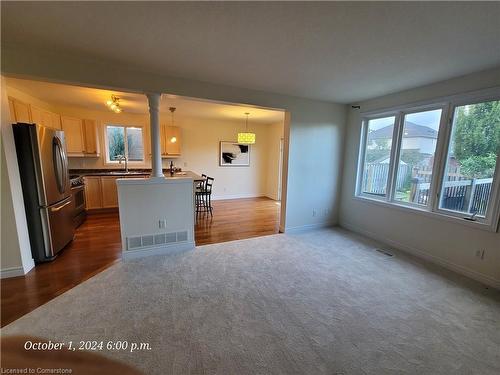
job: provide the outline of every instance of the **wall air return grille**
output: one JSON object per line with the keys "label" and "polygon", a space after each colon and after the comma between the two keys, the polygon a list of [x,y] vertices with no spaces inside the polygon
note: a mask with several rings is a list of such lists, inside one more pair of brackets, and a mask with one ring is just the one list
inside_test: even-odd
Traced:
{"label": "wall air return grille", "polygon": [[175,232],[159,234],[151,235],[153,234],[139,236],[127,237],[127,250],[135,250],[144,248],[157,247],[163,245],[171,244],[176,243],[187,242],[188,238],[188,231],[181,231],[179,232]]}

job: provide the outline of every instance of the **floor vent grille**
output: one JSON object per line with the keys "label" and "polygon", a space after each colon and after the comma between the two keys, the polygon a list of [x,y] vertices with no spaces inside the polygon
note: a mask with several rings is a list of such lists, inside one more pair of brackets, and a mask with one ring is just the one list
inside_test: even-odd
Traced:
{"label": "floor vent grille", "polygon": [[375,249],[376,251],[381,253],[387,256],[391,257],[394,255],[387,250],[383,249],[376,248],[378,249]]}
{"label": "floor vent grille", "polygon": [[144,235],[140,236],[127,237],[127,250],[133,250],[152,247],[162,245],[182,242],[186,242],[188,239],[188,231],[181,231],[179,232],[172,232],[168,233]]}

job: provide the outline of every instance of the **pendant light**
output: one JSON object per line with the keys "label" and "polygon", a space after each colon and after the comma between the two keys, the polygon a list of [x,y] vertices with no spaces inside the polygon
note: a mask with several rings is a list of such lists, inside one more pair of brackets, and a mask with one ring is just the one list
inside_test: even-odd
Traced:
{"label": "pendant light", "polygon": [[245,113],[246,117],[246,125],[245,132],[239,133],[238,134],[238,143],[241,144],[255,144],[256,138],[256,137],[255,133],[249,132],[248,131],[248,117],[250,113],[247,112]]}
{"label": "pendant light", "polygon": [[[171,113],[171,126],[174,126],[174,113],[176,109],[176,107],[169,107],[169,109]],[[172,143],[176,143],[177,142],[177,138],[174,136],[173,135],[170,139],[171,144]]]}

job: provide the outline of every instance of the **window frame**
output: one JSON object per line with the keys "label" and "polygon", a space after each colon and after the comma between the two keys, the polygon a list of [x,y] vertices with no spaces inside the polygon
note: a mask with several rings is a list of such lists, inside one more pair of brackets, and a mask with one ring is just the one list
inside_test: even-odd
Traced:
{"label": "window frame", "polygon": [[[116,165],[121,163],[117,160],[110,160],[108,135],[107,128],[110,127],[120,127],[124,128],[124,133],[125,143],[124,141],[125,152],[127,159],[128,164],[142,165],[146,162],[145,147],[145,136],[144,127],[139,125],[132,125],[116,124],[108,123],[104,125],[103,133],[104,131],[105,151],[105,164],[110,165]],[[141,129],[143,149],[143,159],[139,161],[135,160],[128,160],[128,151],[127,132],[127,128],[137,128]]]}
{"label": "window frame", "polygon": [[[469,105],[490,101],[500,100],[500,86],[495,88],[457,95],[379,110],[361,112],[361,132],[358,156],[358,164],[356,178],[355,198],[387,206],[395,207],[410,211],[445,219],[494,232],[498,230],[500,219],[500,153],[497,154],[496,166],[487,210],[484,217],[476,217],[475,221],[466,220],[467,214],[460,212],[439,208],[441,194],[453,125],[455,109],[460,106]],[[432,174],[429,189],[429,200],[427,205],[420,205],[416,203],[394,200],[396,187],[397,172],[401,150],[404,122],[405,115],[438,109],[442,109],[435,150]],[[362,185],[365,161],[369,120],[381,118],[395,116],[390,157],[389,170],[385,197],[376,197],[362,192]]]}
{"label": "window frame", "polygon": [[397,116],[397,112],[382,112],[384,113],[379,113],[372,116],[367,116],[362,119],[362,146],[359,151],[358,165],[357,176],[356,191],[356,195],[375,200],[379,201],[383,201],[387,200],[390,191],[389,186],[391,178],[391,173],[393,153],[394,141],[394,134],[391,141],[390,159],[386,191],[386,196],[377,196],[365,193],[362,190],[362,186],[363,174],[366,158],[366,144],[368,135],[369,121],[379,119],[390,117],[395,117],[394,122],[394,129],[396,128],[398,119]]}

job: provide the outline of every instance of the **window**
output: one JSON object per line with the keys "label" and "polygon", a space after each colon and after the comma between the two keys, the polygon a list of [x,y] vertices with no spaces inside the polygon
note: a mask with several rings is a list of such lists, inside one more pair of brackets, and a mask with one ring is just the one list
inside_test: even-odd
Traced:
{"label": "window", "polygon": [[401,202],[413,203],[419,205],[428,205],[429,201],[429,196],[430,184],[432,180],[433,166],[442,109],[433,110],[413,113],[404,115],[401,139],[399,150],[398,166],[396,172],[395,190],[394,199]]}
{"label": "window", "polygon": [[142,128],[138,127],[115,125],[106,125],[106,152],[107,162],[110,163],[119,162],[122,157],[127,157],[129,162],[144,162],[144,157],[143,134]]}
{"label": "window", "polygon": [[469,105],[457,106],[454,111],[451,135],[447,152],[445,172],[442,180],[439,208],[469,215],[475,215],[485,218],[490,202],[500,142],[500,101],[490,101]]}
{"label": "window", "polygon": [[500,204],[500,169],[498,160],[500,147],[500,103],[498,89],[494,95],[482,100],[476,100],[457,97],[445,102],[412,108],[405,108],[392,111],[384,111],[383,116],[376,113],[366,114],[363,118],[363,142],[360,149],[360,165],[358,173],[357,196],[376,200],[406,208],[413,208],[467,221],[485,225],[496,231],[499,218]]}
{"label": "window", "polygon": [[371,119],[367,121],[367,129],[365,153],[363,171],[362,187],[361,189],[362,193],[376,197],[385,197],[387,193],[387,183],[389,172],[389,164],[390,160],[395,117],[390,117]]}

